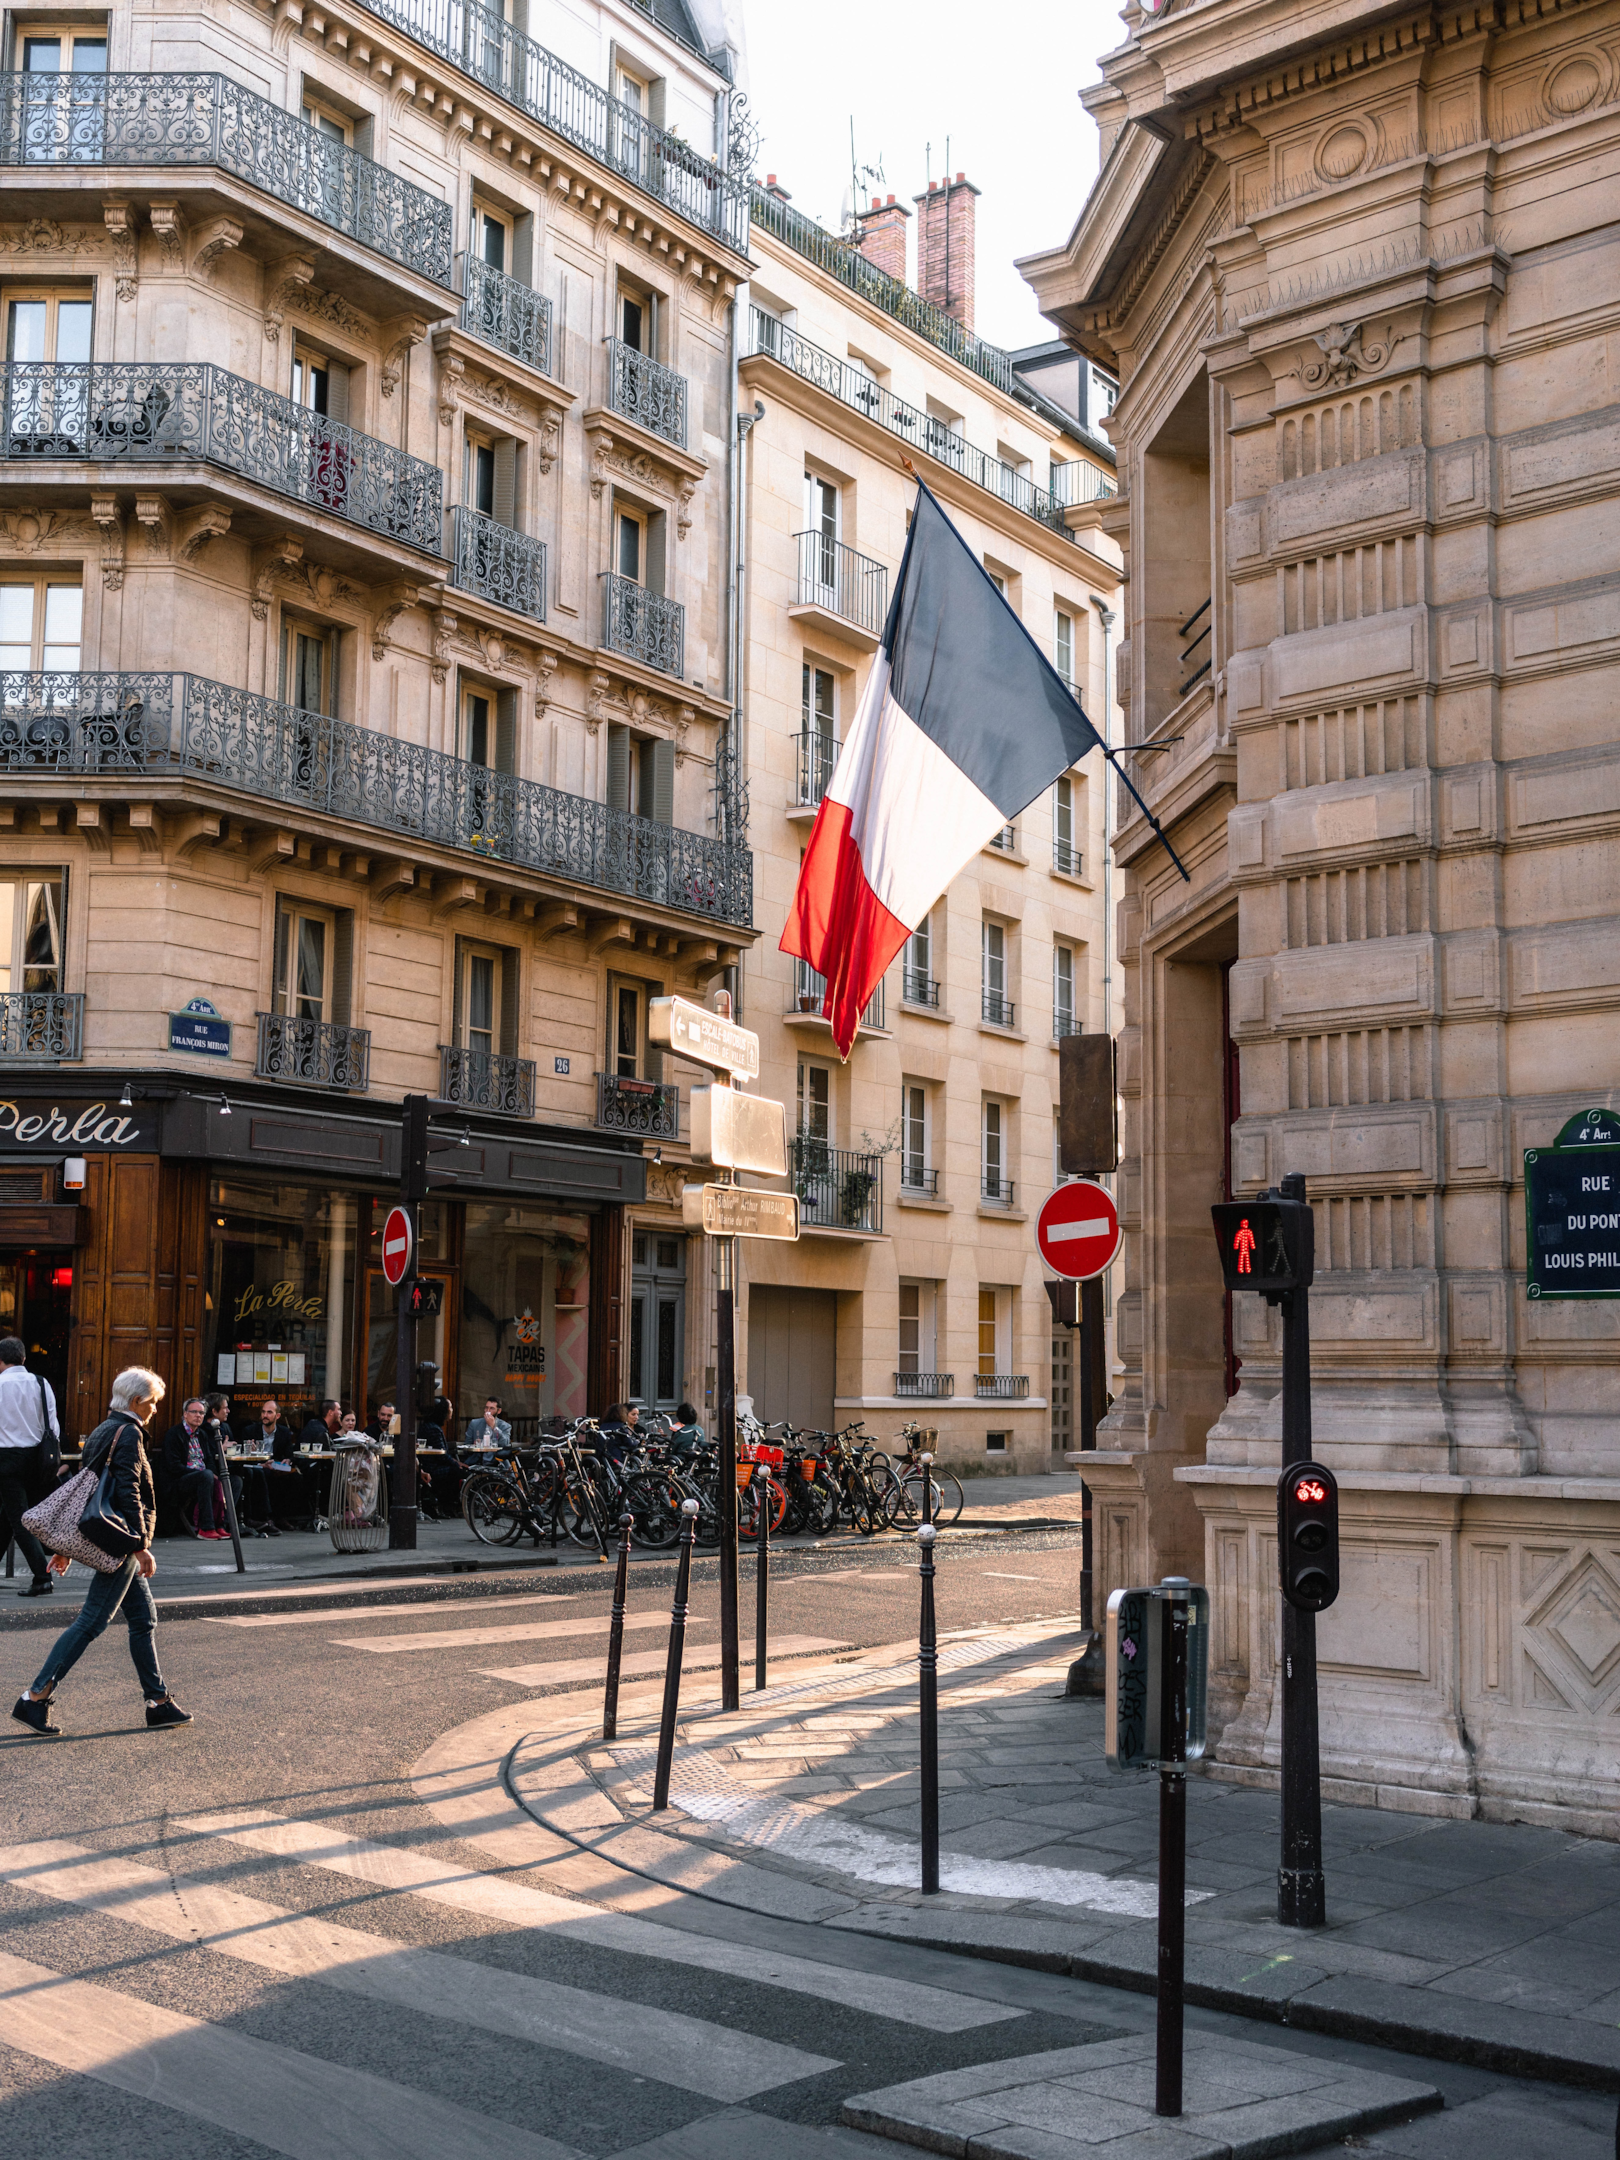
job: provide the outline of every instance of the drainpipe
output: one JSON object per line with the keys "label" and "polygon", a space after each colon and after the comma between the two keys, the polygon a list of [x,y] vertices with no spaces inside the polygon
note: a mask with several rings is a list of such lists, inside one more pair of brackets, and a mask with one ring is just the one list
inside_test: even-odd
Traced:
{"label": "drainpipe", "polygon": [[[1112,867],[1110,839],[1112,788],[1109,776],[1112,769],[1105,760],[1103,798],[1103,885],[1104,903],[1102,980],[1104,1009],[1104,1031],[1112,1034],[1112,985],[1111,981],[1112,915],[1111,883]],[[1105,745],[1111,745],[1111,662],[1110,635],[1117,619],[1115,613],[1094,597],[1092,603],[1099,617],[1104,641],[1103,698],[1103,737]]]}

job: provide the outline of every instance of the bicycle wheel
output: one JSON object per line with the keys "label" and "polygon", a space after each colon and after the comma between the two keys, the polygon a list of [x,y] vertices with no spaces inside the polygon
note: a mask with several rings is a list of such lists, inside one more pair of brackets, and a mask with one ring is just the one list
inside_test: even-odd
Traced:
{"label": "bicycle wheel", "polygon": [[[760,1511],[758,1488],[751,1484],[738,1492],[738,1530],[740,1538],[757,1539]],[[773,1476],[767,1481],[770,1498],[769,1526],[772,1536],[779,1534],[787,1508],[787,1494]]]}
{"label": "bicycle wheel", "polygon": [[943,1524],[954,1524],[961,1515],[964,1504],[964,1490],[960,1481],[954,1474],[936,1468],[934,1473],[935,1495],[935,1522]]}
{"label": "bicycle wheel", "polygon": [[674,1479],[655,1471],[647,1471],[631,1478],[625,1487],[624,1502],[633,1516],[632,1541],[652,1549],[661,1549],[675,1544],[680,1532],[682,1492]]}
{"label": "bicycle wheel", "polygon": [[464,1484],[461,1499],[462,1514],[476,1538],[485,1544],[505,1546],[516,1542],[524,1530],[527,1512],[521,1493],[507,1480],[492,1472],[474,1472]]}

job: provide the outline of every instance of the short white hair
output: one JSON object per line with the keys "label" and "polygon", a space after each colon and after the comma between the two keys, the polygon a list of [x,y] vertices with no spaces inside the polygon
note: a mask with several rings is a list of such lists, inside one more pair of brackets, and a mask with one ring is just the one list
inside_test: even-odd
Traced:
{"label": "short white hair", "polygon": [[120,1372],[113,1383],[110,1401],[111,1410],[117,1412],[128,1411],[136,1400],[160,1401],[166,1392],[165,1383],[159,1375],[147,1368],[132,1366]]}

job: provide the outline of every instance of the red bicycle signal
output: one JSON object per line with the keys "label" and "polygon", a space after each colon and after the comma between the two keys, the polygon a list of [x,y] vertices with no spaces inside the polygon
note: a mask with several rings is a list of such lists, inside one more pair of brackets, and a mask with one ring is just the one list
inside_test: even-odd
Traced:
{"label": "red bicycle signal", "polygon": [[1295,1500],[1302,1504],[1320,1504],[1328,1499],[1327,1487],[1318,1479],[1305,1478],[1297,1481],[1295,1487]]}
{"label": "red bicycle signal", "polygon": [[403,1282],[411,1271],[414,1249],[414,1240],[410,1216],[404,1208],[396,1206],[389,1213],[384,1223],[382,1237],[382,1267],[387,1282],[395,1288]]}

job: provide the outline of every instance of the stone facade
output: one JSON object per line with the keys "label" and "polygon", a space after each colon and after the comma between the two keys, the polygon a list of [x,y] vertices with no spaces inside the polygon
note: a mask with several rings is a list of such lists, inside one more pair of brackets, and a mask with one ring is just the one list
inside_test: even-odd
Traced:
{"label": "stone facade", "polygon": [[1129,573],[1118,685],[1137,768],[1192,877],[1183,885],[1141,818],[1121,806],[1127,1253],[1118,1347],[1128,1371],[1094,1476],[1103,1584],[1202,1571],[1216,1596],[1216,1775],[1274,1778],[1280,1328],[1259,1299],[1225,1312],[1207,1208],[1304,1171],[1315,1210],[1314,1446],[1345,1486],[1345,1592],[1323,1628],[1323,1771],[1342,1793],[1423,1809],[1554,1820],[1612,1835],[1620,1789],[1620,1492],[1615,1305],[1527,1299],[1523,1153],[1617,1092],[1613,749],[1616,254],[1608,174],[1620,133],[1619,16],[1609,4],[1445,15],[1344,6],[1308,22],[1266,0],[1173,5],[1157,18],[1126,9],[1127,38],[1084,99],[1102,134],[1103,171],[1068,244],[1023,266],[1051,320],[1123,380],[1112,424],[1124,493],[1109,512]]}

